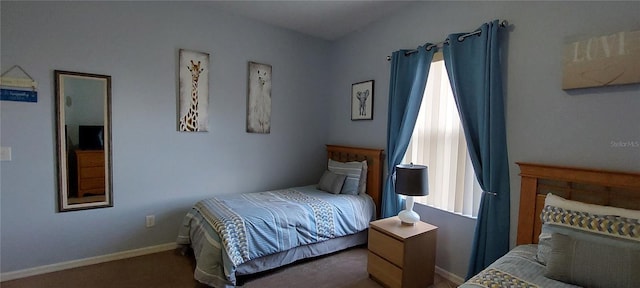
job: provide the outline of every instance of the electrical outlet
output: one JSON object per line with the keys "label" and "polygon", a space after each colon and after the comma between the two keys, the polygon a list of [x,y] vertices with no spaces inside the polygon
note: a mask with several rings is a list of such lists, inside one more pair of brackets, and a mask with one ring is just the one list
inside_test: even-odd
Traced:
{"label": "electrical outlet", "polygon": [[11,151],[11,147],[7,147],[4,146],[0,147],[0,161],[11,161],[12,155]]}
{"label": "electrical outlet", "polygon": [[146,217],[146,226],[147,228],[152,227],[155,225],[155,215],[149,215],[147,216]]}

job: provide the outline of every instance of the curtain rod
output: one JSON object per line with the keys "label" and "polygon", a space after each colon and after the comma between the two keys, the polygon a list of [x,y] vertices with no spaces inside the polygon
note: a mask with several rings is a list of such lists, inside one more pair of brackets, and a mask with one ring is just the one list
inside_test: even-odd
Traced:
{"label": "curtain rod", "polygon": [[[448,38],[444,40],[444,41],[429,45],[424,48],[428,51],[429,51],[433,48],[440,48],[444,46],[442,45],[448,45],[450,40]],[[466,38],[470,36],[476,35],[481,33],[481,30],[476,30],[476,31],[465,34],[458,37],[458,41],[462,41]],[[509,25],[508,21],[504,20],[500,23],[500,27],[503,28],[507,27]],[[404,53],[406,54],[405,55],[405,56],[418,52],[418,48]],[[388,62],[389,61],[391,60],[391,56],[387,56],[386,58]]]}

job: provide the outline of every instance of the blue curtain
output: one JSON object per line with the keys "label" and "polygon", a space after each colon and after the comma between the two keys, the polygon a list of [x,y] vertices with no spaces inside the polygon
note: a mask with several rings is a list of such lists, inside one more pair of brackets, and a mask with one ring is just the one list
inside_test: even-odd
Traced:
{"label": "blue curtain", "polygon": [[425,47],[431,44],[427,43],[423,46],[418,47],[416,52],[411,53],[407,50],[400,50],[393,53],[392,58],[390,78],[387,137],[387,176],[382,198],[381,217],[385,218],[397,215],[402,208],[403,202],[395,192],[393,177],[395,166],[400,163],[407,149],[415,124],[420,107],[430,66],[435,50],[426,51]]}
{"label": "blue curtain", "polygon": [[468,270],[467,279],[478,273],[507,252],[509,248],[510,202],[510,194],[503,93],[500,54],[499,24],[497,20],[480,26],[481,33],[458,40],[463,33],[449,35],[449,44],[443,47],[444,58],[456,102],[460,115],[471,159],[477,179],[484,192],[481,199],[474,237],[471,257]]}

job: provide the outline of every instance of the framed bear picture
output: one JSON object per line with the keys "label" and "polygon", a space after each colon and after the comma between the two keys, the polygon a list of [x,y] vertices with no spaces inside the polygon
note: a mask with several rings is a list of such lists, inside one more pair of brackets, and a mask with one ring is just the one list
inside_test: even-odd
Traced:
{"label": "framed bear picture", "polygon": [[263,64],[249,61],[248,68],[249,73],[248,82],[247,115],[246,131],[249,133],[254,133],[269,134],[271,125],[271,90],[272,84],[271,80],[272,70],[272,66],[268,64]]}

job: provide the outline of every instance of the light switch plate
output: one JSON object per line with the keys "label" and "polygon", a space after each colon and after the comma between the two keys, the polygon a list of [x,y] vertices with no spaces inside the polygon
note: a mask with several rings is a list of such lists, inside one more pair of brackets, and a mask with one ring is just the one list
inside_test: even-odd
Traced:
{"label": "light switch plate", "polygon": [[0,161],[11,161],[12,158],[11,147],[2,146],[1,148],[0,146]]}
{"label": "light switch plate", "polygon": [[149,228],[154,226],[155,224],[155,215],[149,215],[147,216],[146,217],[146,227]]}

